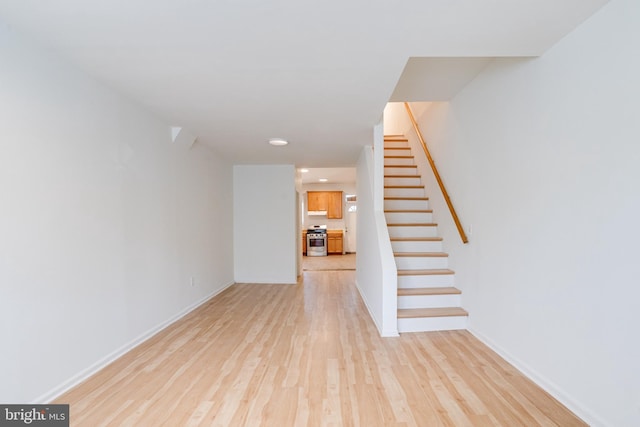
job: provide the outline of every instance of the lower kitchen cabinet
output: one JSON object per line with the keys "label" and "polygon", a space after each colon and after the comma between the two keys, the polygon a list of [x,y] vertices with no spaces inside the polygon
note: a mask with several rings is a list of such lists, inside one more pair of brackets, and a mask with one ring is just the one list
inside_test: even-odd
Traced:
{"label": "lower kitchen cabinet", "polygon": [[305,230],[303,231],[302,232],[302,249],[303,255],[306,255],[307,253],[307,231]]}
{"label": "lower kitchen cabinet", "polygon": [[343,254],[344,250],[343,249],[343,230],[327,230],[327,250],[328,254]]}

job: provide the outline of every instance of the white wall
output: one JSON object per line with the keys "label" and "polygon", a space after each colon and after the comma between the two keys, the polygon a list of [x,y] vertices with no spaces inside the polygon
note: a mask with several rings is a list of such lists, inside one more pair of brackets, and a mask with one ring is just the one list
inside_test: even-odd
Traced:
{"label": "white wall", "polygon": [[357,287],[379,332],[383,336],[397,336],[397,271],[383,210],[383,144],[382,125],[375,127],[374,145],[375,150],[370,146],[364,147],[357,165],[357,183],[358,201],[357,220],[358,224],[357,243],[358,251],[356,259]]}
{"label": "white wall", "polygon": [[295,181],[295,170],[293,165],[235,165],[234,170],[234,267],[236,282],[267,283],[297,283],[297,243],[298,235]]}
{"label": "white wall", "polygon": [[24,42],[0,25],[0,147],[0,335],[3,341],[0,356],[0,401],[9,403],[44,402],[213,294],[232,283],[232,168],[199,144],[190,150],[172,144],[168,125],[54,57]]}
{"label": "white wall", "polygon": [[385,107],[383,121],[385,135],[403,135],[410,138],[412,135],[411,124],[406,114],[406,111],[403,102],[389,102]]}
{"label": "white wall", "polygon": [[[496,60],[450,103],[432,105],[419,120],[464,225],[473,227],[468,246],[462,246],[457,239],[448,239],[459,286],[463,291],[463,304],[470,312],[470,329],[534,378],[592,425],[640,426],[640,346],[639,331],[640,269],[638,244],[640,236],[637,220],[640,209],[640,126],[638,102],[640,98],[640,3],[634,0],[614,0],[537,60]],[[456,236],[451,224],[445,232]]]}

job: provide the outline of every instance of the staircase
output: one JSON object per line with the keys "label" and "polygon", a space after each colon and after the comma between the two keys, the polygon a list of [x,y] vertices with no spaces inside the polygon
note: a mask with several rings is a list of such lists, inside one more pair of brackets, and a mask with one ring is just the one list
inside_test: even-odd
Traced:
{"label": "staircase", "polygon": [[410,147],[406,138],[400,135],[392,135],[384,137],[384,203],[385,215],[398,273],[398,332],[409,332],[466,329],[468,312],[461,308],[461,291],[454,287],[454,272],[448,268],[448,255],[442,251],[442,238],[438,236],[437,224],[433,223],[432,212],[429,208],[429,202]]}

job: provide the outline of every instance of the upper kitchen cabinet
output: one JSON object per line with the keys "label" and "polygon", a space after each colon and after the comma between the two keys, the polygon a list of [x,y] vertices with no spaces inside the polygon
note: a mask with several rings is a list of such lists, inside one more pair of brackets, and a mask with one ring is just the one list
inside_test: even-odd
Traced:
{"label": "upper kitchen cabinet", "polygon": [[343,191],[330,191],[332,192],[327,192],[328,196],[328,200],[327,219],[340,219],[343,217],[342,212],[342,199]]}
{"label": "upper kitchen cabinet", "polygon": [[307,194],[307,211],[328,211],[328,199],[325,192],[317,191],[308,191]]}
{"label": "upper kitchen cabinet", "polygon": [[342,219],[342,203],[343,191],[307,191],[307,211],[326,211],[328,219]]}

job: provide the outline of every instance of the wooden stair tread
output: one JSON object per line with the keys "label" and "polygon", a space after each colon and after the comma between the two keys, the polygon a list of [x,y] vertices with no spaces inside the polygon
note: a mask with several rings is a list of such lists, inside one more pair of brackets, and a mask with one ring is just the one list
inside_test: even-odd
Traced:
{"label": "wooden stair tread", "polygon": [[428,197],[384,197],[384,200],[428,200]]}
{"label": "wooden stair tread", "polygon": [[390,174],[386,174],[385,173],[384,178],[421,178],[421,176],[419,175],[404,175]]}
{"label": "wooden stair tread", "polygon": [[387,225],[388,227],[395,226],[428,226],[430,227],[437,226],[437,223],[388,223]]}
{"label": "wooden stair tread", "polygon": [[417,165],[402,165],[385,164],[384,167],[404,168],[417,168]]}
{"label": "wooden stair tread", "polygon": [[384,188],[387,189],[424,189],[424,185],[385,185]]}
{"label": "wooden stair tread", "polygon": [[409,210],[397,209],[393,210],[384,210],[385,213],[433,213],[433,210],[428,209],[424,210]]}
{"label": "wooden stair tread", "polygon": [[448,254],[443,252],[394,252],[394,256],[397,257],[424,257],[428,258],[433,257],[448,257]]}
{"label": "wooden stair tread", "polygon": [[397,275],[400,276],[426,275],[450,275],[454,274],[454,271],[449,269],[423,269],[421,270],[397,270]]}
{"label": "wooden stair tread", "polygon": [[468,312],[460,307],[443,307],[439,308],[429,308],[407,309],[398,309],[397,318],[409,318],[432,317],[441,317],[464,316],[468,316]]}
{"label": "wooden stair tread", "polygon": [[441,241],[444,239],[441,237],[392,237],[391,236],[390,241],[408,241],[412,242],[427,241]]}
{"label": "wooden stair tread", "polygon": [[386,150],[411,150],[411,147],[407,146],[403,146],[405,147],[382,147]]}
{"label": "wooden stair tread", "polygon": [[461,290],[454,287],[433,287],[429,288],[398,288],[398,296],[411,296],[434,295],[451,295],[462,294]]}

